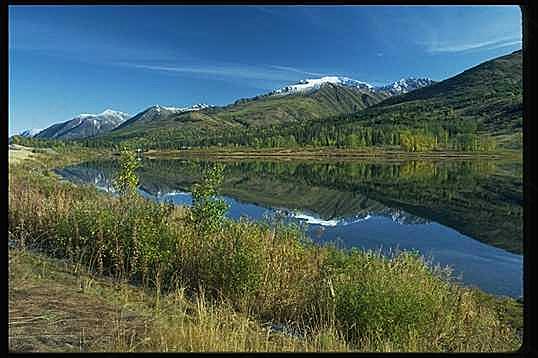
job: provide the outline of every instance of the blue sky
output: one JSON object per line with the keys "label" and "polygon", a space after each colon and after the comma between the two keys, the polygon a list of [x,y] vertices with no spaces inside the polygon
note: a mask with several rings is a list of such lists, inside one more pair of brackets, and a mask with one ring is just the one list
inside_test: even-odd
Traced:
{"label": "blue sky", "polygon": [[44,128],[53,123],[67,120],[80,113],[97,113],[109,108],[135,114],[151,105],[184,106],[202,102],[217,105],[228,104],[239,98],[251,97],[299,80],[327,75],[344,75],[376,85],[388,83],[404,77],[429,77],[435,80],[445,79],[479,63],[521,48],[521,10],[515,6],[199,6],[9,6],[9,135],[28,128]]}

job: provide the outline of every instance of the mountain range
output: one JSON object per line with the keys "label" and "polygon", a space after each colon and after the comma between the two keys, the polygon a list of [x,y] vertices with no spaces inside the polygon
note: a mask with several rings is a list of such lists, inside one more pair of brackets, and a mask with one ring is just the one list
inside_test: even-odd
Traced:
{"label": "mountain range", "polygon": [[200,127],[215,128],[228,126],[255,125],[263,126],[268,124],[265,118],[270,117],[271,124],[283,122],[318,118],[343,113],[351,113],[365,108],[391,96],[403,94],[415,89],[435,83],[430,79],[425,78],[419,79],[412,78],[400,80],[388,85],[375,87],[367,83],[344,77],[326,76],[318,79],[307,79],[253,98],[237,100],[231,105],[219,107],[202,104],[179,108],[154,105],[131,117],[125,113],[108,109],[99,114],[81,114],[70,120],[55,124],[39,132],[24,131],[19,135],[30,137],[60,139],[76,139],[92,137],[114,131],[113,136],[119,136],[143,129],[174,127]]}
{"label": "mountain range", "polygon": [[94,136],[111,130],[130,117],[129,114],[109,109],[106,110],[98,114],[81,114],[65,122],[55,124],[41,131],[33,136],[37,138],[75,139]]}
{"label": "mountain range", "polygon": [[306,93],[317,90],[323,85],[328,83],[338,85],[355,88],[376,93],[385,92],[391,95],[398,95],[406,93],[413,90],[433,84],[436,82],[428,78],[413,78],[401,79],[388,85],[375,87],[367,83],[346,77],[332,76],[327,76],[317,79],[308,79],[302,80],[296,83],[270,92],[270,95],[275,96],[302,93]]}
{"label": "mountain range", "polygon": [[346,136],[356,133],[359,128],[392,128],[396,131],[407,128],[423,128],[431,125],[443,127],[451,133],[474,133],[496,136],[497,142],[508,147],[521,147],[522,120],[522,50],[484,62],[439,83],[427,78],[414,78],[402,79],[384,86],[376,86],[346,77],[332,76],[303,80],[252,98],[240,99],[226,106],[210,106],[202,104],[183,108],[152,106],[132,116],[120,112],[109,110],[97,115],[80,115],[66,122],[55,124],[37,134],[35,138],[80,139],[91,137],[85,141],[94,145],[106,145],[123,141],[142,146],[171,148],[179,146],[218,143],[225,145],[249,145],[252,141],[245,141],[247,134],[259,138],[271,135],[304,140],[296,144],[307,144],[305,137],[338,131],[340,136]]}

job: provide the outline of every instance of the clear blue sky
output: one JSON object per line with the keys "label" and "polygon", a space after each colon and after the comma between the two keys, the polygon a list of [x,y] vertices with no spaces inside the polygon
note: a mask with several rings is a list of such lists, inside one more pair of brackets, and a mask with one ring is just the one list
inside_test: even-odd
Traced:
{"label": "clear blue sky", "polygon": [[65,121],[80,113],[97,113],[109,108],[134,114],[153,104],[169,106],[185,106],[201,102],[218,105],[228,104],[239,98],[250,97],[304,78],[315,78],[324,75],[344,75],[376,85],[391,82],[403,77],[429,77],[435,80],[445,79],[479,63],[521,48],[522,29],[520,8],[516,6],[348,6],[32,6],[9,6],[9,134],[28,128],[44,128],[55,122]]}

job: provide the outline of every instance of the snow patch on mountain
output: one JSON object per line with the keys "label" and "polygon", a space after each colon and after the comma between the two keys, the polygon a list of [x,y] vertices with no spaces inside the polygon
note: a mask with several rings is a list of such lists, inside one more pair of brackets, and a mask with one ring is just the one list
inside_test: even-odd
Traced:
{"label": "snow patch on mountain", "polygon": [[188,107],[177,107],[157,105],[154,105],[149,109],[158,112],[164,111],[171,112],[180,113],[192,111],[196,111],[208,108],[214,107],[214,106],[203,103],[199,103]]}
{"label": "snow patch on mountain", "polygon": [[111,109],[107,109],[102,112],[97,114],[83,113],[73,118],[74,119],[86,119],[103,120],[112,119],[110,118],[119,119],[127,119],[130,115],[126,113],[120,111],[116,111]]}
{"label": "snow patch on mountain", "polygon": [[25,137],[29,137],[27,138],[33,137],[37,134],[43,130],[41,129],[36,129],[32,128],[23,131],[18,134],[20,136]]}
{"label": "snow patch on mountain", "polygon": [[404,78],[384,86],[373,86],[366,82],[356,80],[348,77],[334,76],[325,76],[317,79],[304,79],[294,84],[283,87],[270,92],[269,95],[278,96],[310,92],[318,89],[325,84],[332,84],[341,85],[349,87],[353,87],[372,92],[387,92],[393,95],[403,94],[419,88],[433,84],[436,82],[428,78]]}
{"label": "snow patch on mountain", "polygon": [[407,93],[416,89],[428,86],[436,82],[428,78],[415,78],[411,77],[409,78],[403,78],[390,84],[384,86],[376,87],[376,90],[381,91],[385,91],[390,93],[393,95],[398,95]]}
{"label": "snow patch on mountain", "polygon": [[82,113],[65,122],[54,124],[34,135],[39,138],[52,138],[71,139],[89,137],[111,130],[127,120],[131,116],[127,113],[122,112],[109,109],[107,109],[102,112],[96,114]]}
{"label": "snow patch on mountain", "polygon": [[338,84],[350,87],[355,87],[367,90],[372,90],[374,87],[368,83],[352,79],[347,77],[333,76],[325,76],[320,78],[314,79],[305,79],[300,81],[296,83],[273,91],[269,95],[283,95],[308,92],[314,90],[319,89],[322,85],[327,84]]}

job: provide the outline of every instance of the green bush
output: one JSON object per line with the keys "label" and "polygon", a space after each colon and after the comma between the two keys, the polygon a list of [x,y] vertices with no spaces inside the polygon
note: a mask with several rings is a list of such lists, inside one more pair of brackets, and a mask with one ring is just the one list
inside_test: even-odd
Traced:
{"label": "green bush", "polygon": [[119,171],[114,179],[114,187],[121,195],[130,196],[135,195],[138,184],[138,178],[135,172],[140,165],[135,153],[125,148],[122,148],[120,154],[120,159],[119,163],[120,165]]}
{"label": "green bush", "polygon": [[[406,336],[415,329],[426,332],[434,316],[434,312],[440,302],[436,302],[438,292],[447,293],[447,284],[433,275],[419,258],[410,253],[404,253],[389,259],[380,254],[352,251],[349,255],[333,249],[326,263],[325,269],[331,273],[335,316],[349,334],[354,338],[373,333],[391,334],[392,339],[404,340],[410,337]],[[413,276],[413,280],[403,279]]]}
{"label": "green bush", "polygon": [[192,191],[193,205],[191,211],[191,219],[194,224],[201,233],[209,233],[214,232],[220,229],[225,219],[225,214],[228,209],[228,205],[221,199],[216,199],[217,190],[223,179],[224,165],[216,164],[204,172],[202,182],[193,186]]}

